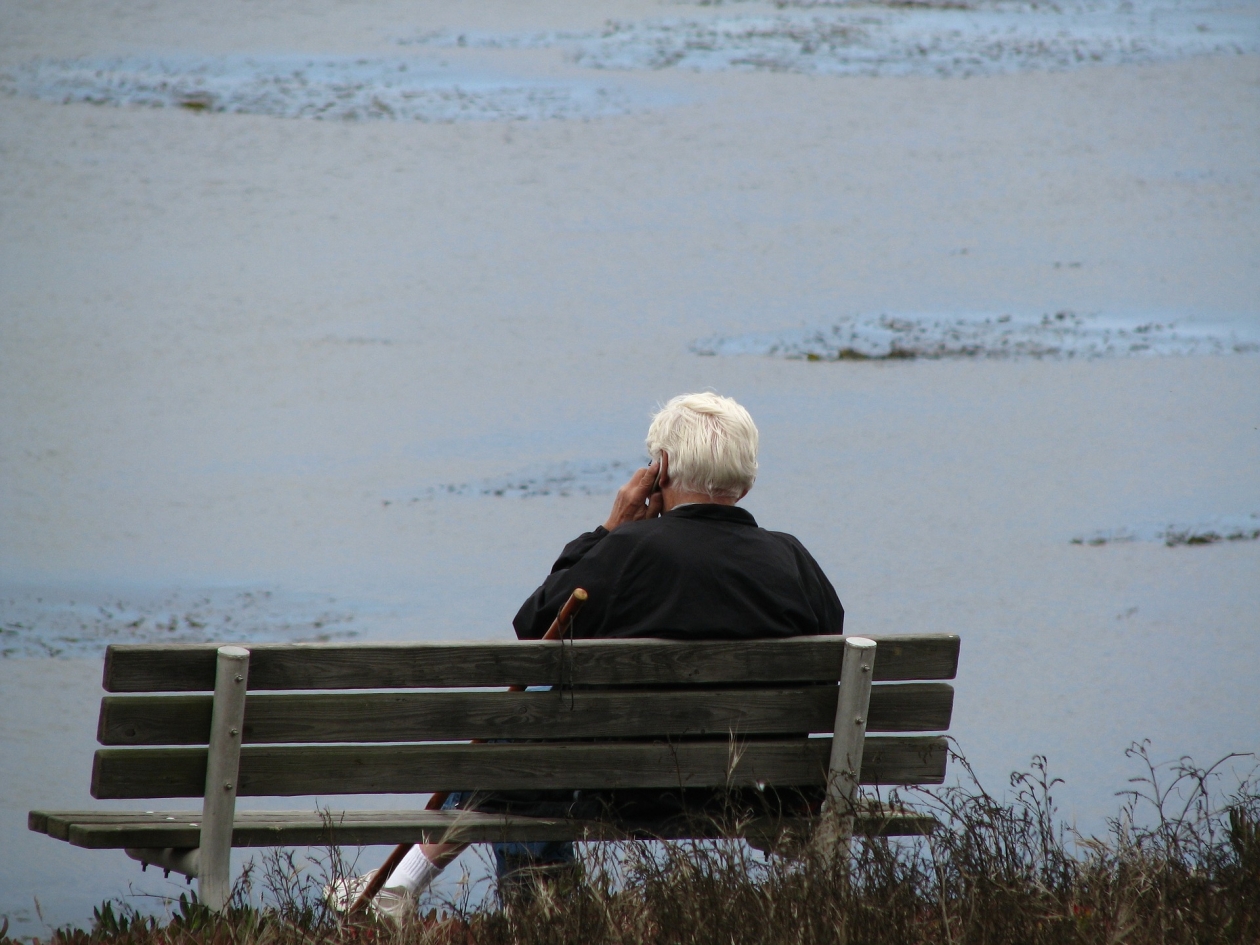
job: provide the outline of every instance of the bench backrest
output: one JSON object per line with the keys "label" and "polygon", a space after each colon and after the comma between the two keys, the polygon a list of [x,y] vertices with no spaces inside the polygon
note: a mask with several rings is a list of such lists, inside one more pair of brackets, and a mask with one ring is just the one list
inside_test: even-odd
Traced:
{"label": "bench backrest", "polygon": [[[757,784],[806,786],[826,783],[845,646],[843,637],[820,636],[773,640],[684,642],[645,639],[556,642],[401,644],[273,644],[250,646],[238,777],[232,793],[239,796],[409,793],[469,789],[573,789],[702,787]],[[217,646],[207,645],[113,645],[107,650],[101,718],[91,788],[96,798],[201,797],[205,793]],[[952,697],[960,643],[956,635],[878,636],[865,731],[905,735],[867,735],[860,755],[862,784],[940,783],[945,775],[946,743],[937,733],[949,729]],[[472,744],[473,739],[546,740],[542,743]],[[551,686],[551,691],[505,692],[508,685]],[[753,736],[732,753],[729,740]]]}

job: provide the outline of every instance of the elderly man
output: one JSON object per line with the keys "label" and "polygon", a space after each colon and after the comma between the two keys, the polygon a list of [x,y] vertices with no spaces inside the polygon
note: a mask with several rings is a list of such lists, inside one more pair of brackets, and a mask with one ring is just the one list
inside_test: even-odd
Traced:
{"label": "elderly man", "polygon": [[[541,639],[574,588],[586,588],[589,599],[572,624],[573,635],[582,638],[744,639],[842,632],[844,612],[835,590],[815,560],[794,536],[760,528],[751,514],[735,506],[752,488],[757,472],[758,431],[747,411],[733,400],[710,392],[676,396],[655,415],[646,438],[651,462],[620,489],[606,523],[568,543],[543,584],[524,602],[513,623],[520,639]],[[714,798],[676,792],[471,792],[451,795],[446,806],[547,816],[590,816],[609,811],[627,817],[666,815],[704,806]],[[522,885],[521,878],[560,871],[575,859],[570,842],[495,844],[501,893]],[[394,902],[407,903],[462,847],[428,844],[414,848],[385,884]]]}
{"label": "elderly man", "polygon": [[748,412],[732,399],[708,392],[675,397],[654,417],[646,439],[651,462],[620,489],[606,524],[569,542],[544,582],[522,606],[513,623],[520,639],[540,639],[573,589],[584,587],[591,597],[574,622],[573,635],[584,638],[743,639],[843,632],[843,608],[825,574],[803,545],[791,535],[761,529],[751,514],[735,505],[752,489],[757,470],[758,432]]}

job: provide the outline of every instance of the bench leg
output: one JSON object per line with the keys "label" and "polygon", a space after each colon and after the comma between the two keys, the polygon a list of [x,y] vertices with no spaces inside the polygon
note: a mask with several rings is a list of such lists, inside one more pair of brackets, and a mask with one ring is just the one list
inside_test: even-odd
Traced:
{"label": "bench leg", "polygon": [[231,890],[230,859],[250,652],[242,647],[225,646],[218,649],[215,688],[209,744],[198,862],[199,895],[202,902],[215,912],[221,911],[227,903]]}
{"label": "bench leg", "polygon": [[859,637],[849,637],[845,642],[826,797],[815,837],[818,851],[828,860],[839,854],[847,862],[850,839],[853,833],[856,793],[859,782],[874,664],[877,646],[874,641]]}

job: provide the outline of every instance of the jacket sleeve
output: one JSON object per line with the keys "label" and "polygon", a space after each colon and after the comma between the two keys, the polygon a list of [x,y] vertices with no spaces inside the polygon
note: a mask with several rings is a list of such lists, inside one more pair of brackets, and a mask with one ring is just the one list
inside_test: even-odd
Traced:
{"label": "jacket sleeve", "polygon": [[513,621],[513,625],[519,639],[526,640],[541,639],[553,622],[561,607],[572,591],[568,577],[568,571],[581,560],[610,533],[601,526],[591,532],[585,533],[567,544],[555,562],[547,578],[522,605]]}
{"label": "jacket sleeve", "polygon": [[788,538],[796,554],[803,585],[816,619],[819,633],[843,635],[844,609],[833,586],[822,568],[800,541],[793,536],[782,533],[775,533]]}
{"label": "jacket sleeve", "polygon": [[815,609],[818,616],[821,632],[831,634],[844,634],[844,609],[833,586],[822,569],[806,550],[806,555],[815,572],[817,582],[814,589]]}

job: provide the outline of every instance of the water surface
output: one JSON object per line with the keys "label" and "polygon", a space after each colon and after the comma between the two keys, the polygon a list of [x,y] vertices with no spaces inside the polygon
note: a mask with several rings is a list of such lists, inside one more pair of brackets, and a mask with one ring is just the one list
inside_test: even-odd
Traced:
{"label": "water surface", "polygon": [[[993,75],[826,75],[824,69],[591,69],[567,45],[399,46],[399,36],[597,34],[608,18],[622,23],[607,40],[660,35],[662,20],[781,14],[740,4],[718,8],[555,2],[450,13],[443,6],[283,7],[249,21],[223,10],[5,7],[0,25],[0,72],[13,77],[32,63],[366,61],[369,69],[413,55],[552,88],[626,87],[639,107],[587,115],[507,115],[484,120],[289,120],[260,111],[65,104],[18,93],[0,98],[0,636],[0,907],[21,934],[44,934],[46,922],[83,921],[104,896],[173,888],[119,854],[81,851],[25,831],[29,807],[86,807],[103,645],[127,639],[506,639],[513,614],[567,540],[603,521],[613,489],[638,456],[653,406],[680,391],[713,387],[746,403],[762,430],[761,475],[745,504],[763,525],[796,533],[833,578],[855,633],[947,631],[963,635],[954,734],[992,786],[1040,752],[1065,779],[1064,814],[1092,830],[1131,776],[1122,749],[1148,736],[1157,758],[1256,750],[1260,542],[1087,541],[1091,536],[1250,520],[1260,509],[1260,356],[1231,343],[1260,332],[1258,58],[1243,51],[995,70]],[[991,319],[985,344],[1008,328],[1062,312],[1125,332],[1160,324],[1160,350],[1093,355],[839,360],[776,357],[766,346],[705,357],[692,347],[701,339],[786,339],[889,319]],[[872,16],[871,36],[904,13],[822,6],[809,17]]]}

